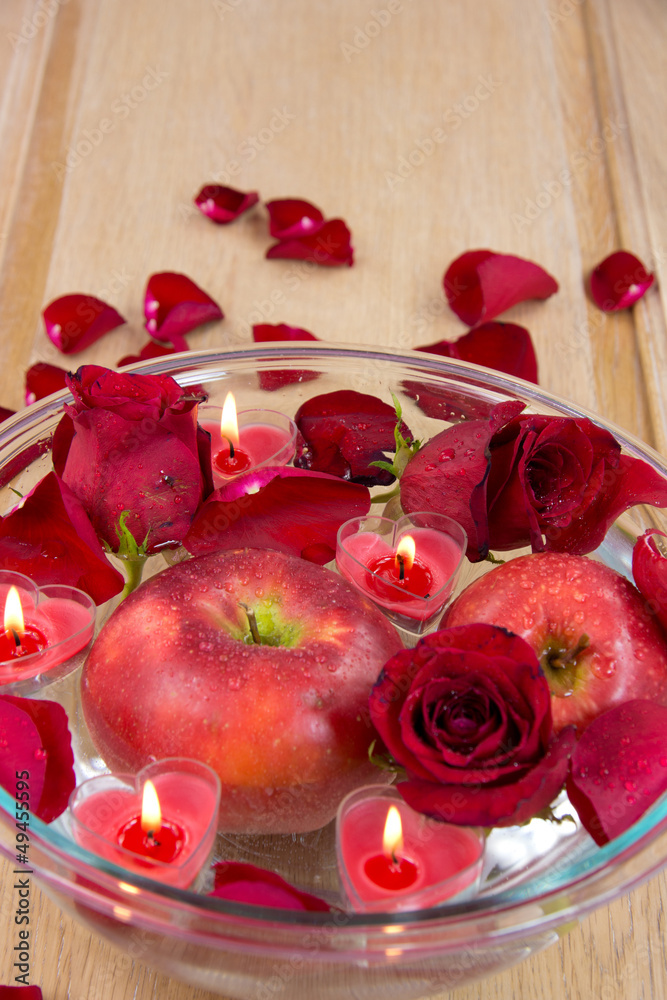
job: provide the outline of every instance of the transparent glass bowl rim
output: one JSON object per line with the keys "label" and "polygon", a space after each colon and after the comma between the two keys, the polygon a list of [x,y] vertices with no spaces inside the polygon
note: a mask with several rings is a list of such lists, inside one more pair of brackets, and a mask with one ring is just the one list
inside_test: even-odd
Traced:
{"label": "transparent glass bowl rim", "polygon": [[[537,929],[544,930],[592,910],[647,880],[667,864],[667,835],[664,852],[644,867],[640,863],[642,851],[649,853],[660,836],[667,834],[667,796],[663,796],[630,830],[598,850],[594,856],[572,864],[568,881],[535,897],[524,887],[461,904],[438,907],[425,911],[367,914],[342,913],[341,932],[352,932],[367,927],[402,925],[407,930],[457,928],[456,941],[469,925],[475,925],[475,937],[514,937]],[[667,464],[656,451],[612,423],[537,386],[476,365],[419,352],[404,353],[382,348],[362,349],[343,344],[279,342],[259,347],[180,353],[126,367],[120,371],[173,375],[186,387],[220,377],[215,373],[228,362],[231,374],[247,371],[248,365],[298,366],[306,362],[315,366],[318,359],[369,361],[402,369],[401,376],[449,378],[483,398],[491,391],[500,398],[519,398],[555,410],[557,415],[589,419],[614,434],[626,453],[645,460],[667,479]],[[240,918],[258,928],[264,925],[282,925],[286,930],[331,925],[332,913],[294,911],[230,902],[163,885],[124,870],[78,846],[58,830],[31,815],[31,838],[50,859],[68,865],[100,886],[129,882],[148,903],[209,914],[211,918]],[[21,410],[0,425],[0,452],[23,434],[31,432],[34,441],[40,424],[59,413],[70,394],[64,389]],[[92,890],[81,890],[63,877],[44,872],[44,878],[86,901]],[[12,823],[15,799],[0,786],[0,809]],[[479,925],[488,919],[488,928]]]}

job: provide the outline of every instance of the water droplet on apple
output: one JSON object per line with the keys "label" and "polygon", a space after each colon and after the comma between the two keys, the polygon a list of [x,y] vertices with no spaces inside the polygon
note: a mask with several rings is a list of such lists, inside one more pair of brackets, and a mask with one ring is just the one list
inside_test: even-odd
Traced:
{"label": "water droplet on apple", "polygon": [[621,741],[620,741],[622,746],[629,746],[631,741],[629,737],[626,735],[621,737]]}
{"label": "water droplet on apple", "polygon": [[629,792],[635,791],[636,789],[636,783],[632,781],[628,780],[627,779],[624,783],[624,788]]}
{"label": "water droplet on apple", "polygon": [[47,756],[47,751],[43,748],[39,748],[34,751],[34,758],[39,761],[46,760]]}
{"label": "water droplet on apple", "polygon": [[261,598],[264,596],[264,592],[263,588],[259,587],[255,589],[255,595],[257,598]]}
{"label": "water droplet on apple", "polygon": [[241,680],[239,676],[233,676],[229,677],[227,682],[230,690],[239,690],[241,687]]}
{"label": "water droplet on apple", "polygon": [[335,662],[329,662],[327,665],[327,670],[332,673],[336,672],[338,668],[338,664]]}
{"label": "water droplet on apple", "polygon": [[634,804],[636,800],[634,796],[632,795],[628,795],[627,797],[627,801],[629,805],[633,805]]}
{"label": "water droplet on apple", "polygon": [[199,641],[199,650],[203,652],[212,651],[214,648],[213,643],[209,641]]}

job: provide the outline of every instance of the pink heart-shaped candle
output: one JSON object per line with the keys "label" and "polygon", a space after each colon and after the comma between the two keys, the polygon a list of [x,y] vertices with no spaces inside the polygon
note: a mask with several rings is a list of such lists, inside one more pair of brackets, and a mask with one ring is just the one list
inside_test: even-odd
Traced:
{"label": "pink heart-shaped candle", "polygon": [[[472,897],[478,889],[484,858],[484,834],[479,828],[458,826],[434,820],[412,809],[394,788],[374,785],[358,789],[347,796],[339,807],[336,836],[339,873],[343,888],[352,908],[358,912],[386,912],[423,910],[446,902],[457,903]],[[389,846],[383,841],[392,823],[388,812],[393,808],[398,815],[398,829]]]}
{"label": "pink heart-shaped candle", "polygon": [[437,620],[452,596],[460,575],[467,543],[466,533],[458,523],[447,516],[431,512],[418,512],[402,516],[398,520],[374,515],[352,518],[340,527],[337,538],[336,565],[339,572],[373,602],[395,625],[417,634],[427,631]]}
{"label": "pink heart-shaped candle", "polygon": [[[70,821],[73,837],[80,846],[128,871],[184,889],[193,883],[210,856],[216,834],[220,796],[220,781],[216,773],[203,762],[181,758],[169,758],[146,765],[136,776],[121,774],[104,774],[86,780],[74,790],[70,799]],[[159,806],[157,816],[145,813],[144,790],[147,782],[152,784]]]}
{"label": "pink heart-shaped candle", "polygon": [[[21,695],[42,685],[38,677],[50,682],[66,675],[79,665],[81,657],[77,657],[91,642],[95,628],[96,606],[90,596],[77,588],[58,584],[50,584],[39,587],[25,575],[14,571],[0,570],[0,614],[4,611],[4,617],[0,625],[0,686],[21,684]],[[12,600],[16,609],[19,618],[13,617]],[[12,587],[16,592],[10,597]],[[25,681],[34,681],[26,686]]]}

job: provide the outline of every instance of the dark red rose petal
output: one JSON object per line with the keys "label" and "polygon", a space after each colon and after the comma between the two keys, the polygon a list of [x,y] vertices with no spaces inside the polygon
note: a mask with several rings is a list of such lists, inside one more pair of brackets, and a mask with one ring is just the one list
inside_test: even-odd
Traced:
{"label": "dark red rose petal", "polygon": [[144,303],[145,326],[151,336],[172,346],[179,351],[187,350],[187,345],[184,339],[185,334],[204,323],[222,319],[223,313],[218,304],[186,275],[172,272],[161,272],[150,276],[147,285]]}
{"label": "dark red rose petal", "polygon": [[341,218],[328,221],[311,234],[298,238],[286,238],[270,247],[266,254],[267,259],[289,259],[302,260],[323,266],[353,266],[353,249],[351,243],[351,233]]}
{"label": "dark red rose petal", "polygon": [[[415,380],[403,380],[401,386],[407,397],[414,400],[419,409],[429,417],[449,422],[467,419],[489,419],[494,405],[492,400],[480,398],[476,399],[471,395],[457,390],[452,386],[440,386]],[[432,372],[424,370],[424,374],[432,376]]]}
{"label": "dark red rose petal", "polygon": [[[252,327],[254,342],[301,341],[315,341],[319,339],[307,330],[283,324],[257,324]],[[283,369],[269,372],[259,371],[259,379],[261,388],[266,391],[274,391],[295,383],[310,381],[318,377],[320,373],[314,371],[291,369]]]}
{"label": "dark red rose petal", "polygon": [[276,873],[246,863],[221,861],[213,866],[214,878],[214,888],[208,895],[215,897],[253,905],[314,912],[329,912],[331,908],[325,901],[309,893],[296,889]]}
{"label": "dark red rose petal", "polygon": [[2,407],[0,407],[0,423],[7,419],[11,416],[15,414],[16,411]]}
{"label": "dark red rose petal", "polygon": [[67,486],[53,473],[49,473],[23,500],[19,506],[0,521],[0,567],[24,573],[38,584],[57,583],[76,587],[87,592],[99,606],[121,591],[124,585],[124,578],[109,562],[82,506]]}
{"label": "dark red rose petal", "polygon": [[257,192],[253,191],[246,193],[229,187],[213,184],[202,187],[194,199],[195,203],[201,212],[215,223],[222,224],[229,224],[258,202],[259,196]]}
{"label": "dark red rose petal", "polygon": [[596,305],[603,311],[616,311],[630,307],[644,295],[654,282],[654,275],[649,273],[639,259],[627,251],[616,251],[606,258],[593,270],[590,280],[591,295]]}
{"label": "dark red rose petal", "polygon": [[584,731],[573,754],[571,774],[567,784],[568,795],[585,828],[600,846],[626,832],[667,789],[667,708],[649,701],[633,700],[611,709],[598,717]]}
{"label": "dark red rose petal", "polygon": [[[396,422],[396,414],[394,408],[376,397],[350,390],[339,390],[311,398],[299,408],[295,416],[295,421],[305,441],[306,450],[296,463],[299,467],[326,473],[366,485],[388,485],[395,479],[391,473],[369,465],[374,461],[393,457],[395,450],[394,430]],[[406,425],[402,424],[402,435],[409,440],[412,436]]]}
{"label": "dark red rose petal", "polygon": [[667,630],[667,559],[660,551],[653,536],[659,535],[667,539],[667,534],[657,529],[649,529],[637,540],[633,548],[632,563],[632,571],[635,583],[646,602],[647,608],[651,614],[655,614],[663,628]]}
{"label": "dark red rose petal", "polygon": [[418,779],[398,783],[396,787],[411,807],[433,818],[462,825],[507,827],[526,822],[553,802],[565,782],[569,769],[571,756],[576,743],[575,729],[569,727],[561,732],[553,741],[540,761],[516,781],[503,784],[481,786],[474,782],[467,789],[465,785],[443,785]]}
{"label": "dark red rose petal", "polygon": [[113,307],[91,295],[76,293],[59,297],[47,305],[43,312],[43,317],[48,337],[59,350],[66,354],[79,352],[92,344],[109,331],[127,322]]}
{"label": "dark red rose petal", "polygon": [[484,249],[466,252],[452,262],[445,273],[443,281],[445,292],[450,306],[457,316],[470,326],[475,326],[483,320],[490,321],[513,306],[528,299],[546,299],[558,290],[558,283],[542,267],[525,259]]}
{"label": "dark red rose petal", "polygon": [[5,750],[0,757],[0,784],[13,795],[16,791],[17,772],[29,771],[30,810],[45,822],[50,823],[67,809],[69,797],[75,786],[74,761],[67,715],[61,705],[52,701],[5,696],[0,696],[0,733]]}
{"label": "dark red rose petal", "polygon": [[271,236],[280,240],[299,238],[313,234],[322,228],[325,221],[323,213],[315,206],[307,201],[300,199],[277,199],[265,203],[269,216],[269,231]]}
{"label": "dark red rose petal", "polygon": [[463,526],[468,536],[467,557],[475,562],[486,557],[489,546],[487,514],[487,482],[490,466],[489,443],[496,432],[503,427],[525,407],[519,400],[509,400],[495,406],[490,419],[468,420],[445,429],[424,445],[408,463],[400,482],[401,505],[406,513],[430,510],[450,516]]}
{"label": "dark red rose petal", "polygon": [[0,1000],[43,1000],[42,992],[40,987],[32,985],[26,986],[0,986]]}
{"label": "dark red rose petal", "polygon": [[[151,340],[141,348],[138,355],[131,355],[125,356],[117,362],[117,367],[122,367],[140,362],[140,361],[152,359],[165,356],[176,353],[176,349],[171,345],[163,344],[156,340]],[[184,348],[178,348],[184,350],[188,349],[186,344]]]}
{"label": "dark red rose petal", "polygon": [[201,505],[183,542],[186,549],[194,555],[231,548],[268,548],[307,558],[323,565],[335,556],[336,536],[340,525],[350,518],[367,514],[370,507],[370,495],[366,487],[346,482],[328,475],[285,467],[271,467],[238,477],[216,491]]}
{"label": "dark red rose petal", "polygon": [[29,368],[26,373],[26,386],[25,397],[26,405],[30,405],[34,402],[65,388],[66,384],[67,370],[58,367],[44,362],[39,362]]}
{"label": "dark red rose petal", "polygon": [[456,341],[442,341],[415,349],[419,351],[427,352],[484,366],[534,383],[538,383],[537,361],[531,337],[528,330],[516,324],[495,321],[482,324],[461,337]]}

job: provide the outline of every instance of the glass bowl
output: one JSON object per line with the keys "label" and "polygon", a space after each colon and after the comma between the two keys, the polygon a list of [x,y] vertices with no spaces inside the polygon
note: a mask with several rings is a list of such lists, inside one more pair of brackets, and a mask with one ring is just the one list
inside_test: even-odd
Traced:
{"label": "glass bowl", "polygon": [[[33,817],[30,828],[30,865],[45,891],[66,911],[140,960],[193,985],[232,998],[330,998],[350,996],[388,1000],[431,996],[502,970],[553,943],[577,919],[657,873],[667,862],[667,801],[663,798],[624,834],[600,849],[576,822],[552,823],[537,818],[524,827],[493,830],[488,838],[480,891],[476,899],[418,911],[363,914],[298,912],[226,902],[189,890],[169,887],[123,869],[77,845],[63,816],[48,826]],[[443,421],[483,415],[502,399],[515,398],[526,403],[526,411],[571,417],[586,416],[612,432],[628,454],[645,460],[667,478],[667,465],[655,452],[606,422],[534,386],[475,366],[425,355],[296,343],[221,352],[192,352],[134,366],[132,370],[173,375],[183,386],[204,388],[211,404],[219,405],[230,389],[243,407],[264,407],[291,415],[311,396],[343,388],[371,394],[391,404],[392,392],[400,399],[404,419],[416,437],[425,440],[444,427]],[[332,824],[311,834],[271,836],[218,835],[213,858],[244,861],[275,870],[297,886],[340,905],[342,897],[336,864],[335,833]],[[16,503],[14,489],[24,493],[50,470],[50,440],[68,394],[58,393],[18,413],[0,426],[0,510],[5,513]],[[106,770],[87,734],[79,709],[77,672],[39,688],[37,696],[60,701],[68,710],[76,759],[77,783]],[[666,527],[662,511],[639,505],[618,519],[595,556],[629,577],[632,544],[647,527]],[[15,856],[14,799],[0,787],[0,846],[9,859]],[[456,592],[489,566],[465,564]],[[563,794],[553,810],[562,819],[570,810]],[[163,556],[155,556],[150,572],[164,568]]]}

